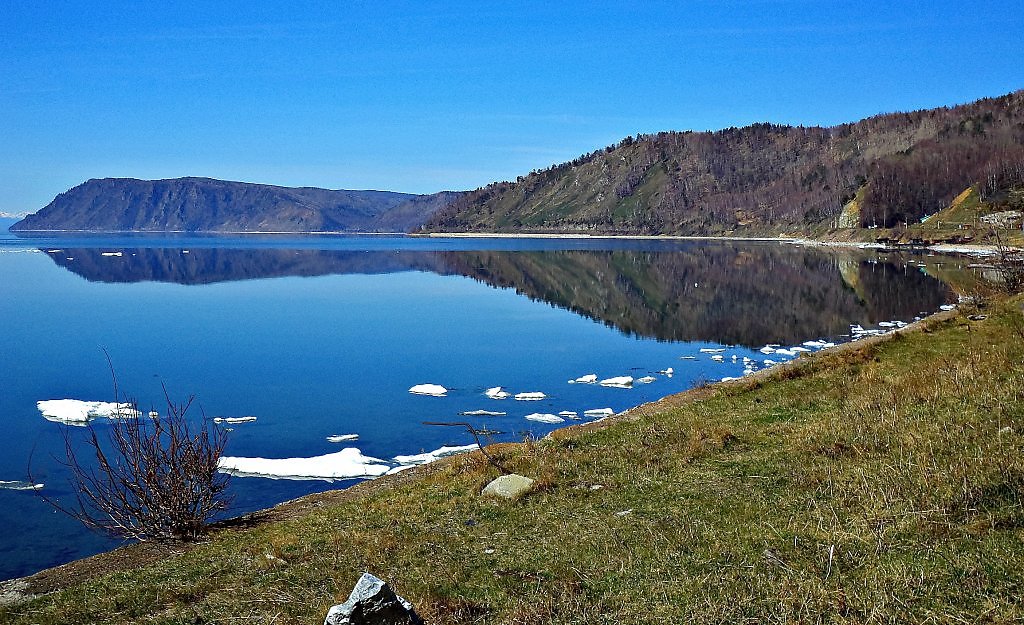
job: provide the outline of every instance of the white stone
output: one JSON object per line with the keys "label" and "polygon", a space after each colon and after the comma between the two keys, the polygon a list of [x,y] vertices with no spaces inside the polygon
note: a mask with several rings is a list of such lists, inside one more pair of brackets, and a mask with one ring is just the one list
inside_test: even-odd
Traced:
{"label": "white stone", "polygon": [[535,482],[533,479],[517,474],[510,474],[500,476],[486,485],[480,494],[487,496],[501,497],[507,499],[515,499],[529,492],[532,488]]}

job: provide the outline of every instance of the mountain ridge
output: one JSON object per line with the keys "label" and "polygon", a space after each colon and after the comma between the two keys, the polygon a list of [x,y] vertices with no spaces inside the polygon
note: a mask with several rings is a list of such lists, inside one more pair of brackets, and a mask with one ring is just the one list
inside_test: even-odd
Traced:
{"label": "mountain ridge", "polygon": [[129,178],[107,178],[91,179],[61,194],[35,214],[29,215],[11,227],[11,231],[172,232],[403,232],[414,228],[459,194],[447,191],[426,195],[370,190],[321,189],[314,187],[293,187],[219,180],[205,177],[185,177],[172,179],[144,180]]}
{"label": "mountain ridge", "polygon": [[626,137],[622,141],[510,181],[495,182],[465,194],[431,217],[420,230],[427,232],[496,232],[705,235],[759,235],[808,232],[828,229],[890,227],[914,222],[943,208],[966,188],[976,184],[985,199],[998,202],[1007,189],[1024,187],[1024,89],[951,107],[874,115],[856,122],[827,127],[760,123],[705,132],[664,132]]}

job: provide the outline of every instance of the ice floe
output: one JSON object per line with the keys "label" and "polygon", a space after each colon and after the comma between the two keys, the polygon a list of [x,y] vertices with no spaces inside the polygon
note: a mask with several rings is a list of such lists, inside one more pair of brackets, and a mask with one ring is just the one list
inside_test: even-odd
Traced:
{"label": "ice floe", "polygon": [[439,397],[447,396],[448,389],[443,386],[435,384],[417,384],[410,388],[408,392],[412,394]]}
{"label": "ice floe", "polygon": [[471,416],[504,416],[507,414],[506,412],[483,410],[470,410],[468,411],[464,411],[459,413],[460,415]]}
{"label": "ice floe", "polygon": [[586,374],[568,382],[571,383],[592,384],[597,381],[597,374]]}
{"label": "ice floe", "polygon": [[657,379],[652,376],[644,376],[637,379],[636,380],[637,383],[645,384],[649,384],[655,381]]}
{"label": "ice floe", "polygon": [[658,371],[657,373],[664,375],[667,377],[672,377],[674,373],[674,369],[671,367],[666,368],[666,369]]}
{"label": "ice floe", "polygon": [[599,384],[606,387],[621,388],[630,388],[635,380],[630,376],[619,376],[617,377],[613,377],[601,380]]}
{"label": "ice floe", "polygon": [[44,484],[40,483],[34,483],[26,481],[18,481],[0,480],[0,489],[22,491],[32,491],[44,489]]}
{"label": "ice floe", "polygon": [[509,397],[511,393],[504,391],[502,387],[499,386],[486,389],[484,393],[487,397],[497,400],[505,399]]}
{"label": "ice floe", "polygon": [[440,458],[448,456],[475,450],[479,448],[475,443],[463,446],[443,446],[433,451],[412,455],[402,455],[394,457],[393,460],[400,465],[417,465],[429,463]]}
{"label": "ice floe", "polygon": [[597,409],[592,409],[584,411],[584,416],[592,418],[601,418],[610,416],[615,414],[614,410],[610,408],[601,408]]}
{"label": "ice floe", "polygon": [[238,476],[252,476],[276,479],[320,479],[325,480],[366,478],[379,476],[388,472],[392,467],[383,460],[363,455],[358,448],[350,447],[337,452],[314,457],[269,459],[256,457],[221,457],[218,466],[221,471]]}
{"label": "ice floe", "polygon": [[565,418],[554,414],[546,413],[532,413],[525,416],[525,419],[545,423],[561,423],[565,421]]}
{"label": "ice floe", "polygon": [[578,412],[565,410],[566,411],[561,411],[557,414],[560,416],[572,419],[578,419],[579,417]]}
{"label": "ice floe", "polygon": [[131,403],[126,403],[76,400],[72,399],[61,399],[59,400],[43,400],[37,402],[37,406],[43,417],[50,421],[83,426],[93,419],[101,417],[110,418],[134,417],[140,414]]}
{"label": "ice floe", "polygon": [[724,362],[724,356],[720,354],[715,354],[711,356],[711,360],[718,362]]}
{"label": "ice floe", "polygon": [[123,253],[119,251],[115,252],[101,252],[101,256],[106,257],[119,257],[123,256]]}
{"label": "ice floe", "polygon": [[222,423],[233,424],[241,424],[255,422],[258,417],[249,415],[251,416],[233,417],[214,417],[213,421],[218,424]]}
{"label": "ice floe", "polygon": [[520,401],[537,401],[545,399],[547,396],[542,392],[522,392],[514,395],[514,399]]}
{"label": "ice floe", "polygon": [[685,360],[696,360],[696,357],[691,355],[684,355],[686,356],[681,356],[680,359]]}
{"label": "ice floe", "polygon": [[776,348],[769,346],[765,346],[759,349],[760,353],[767,355],[773,354],[776,350]]}
{"label": "ice floe", "polygon": [[326,437],[327,442],[336,443],[358,440],[359,436],[358,434],[345,434],[343,435],[331,435]]}
{"label": "ice floe", "polygon": [[716,354],[722,353],[726,351],[724,348],[700,348],[699,350],[701,353]]}

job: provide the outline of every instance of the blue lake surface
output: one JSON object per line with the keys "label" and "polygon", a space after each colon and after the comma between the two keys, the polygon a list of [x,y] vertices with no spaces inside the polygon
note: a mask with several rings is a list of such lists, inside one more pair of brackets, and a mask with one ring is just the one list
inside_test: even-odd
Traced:
{"label": "blue lake surface", "polygon": [[[388,237],[324,237],[68,236],[17,237],[3,234],[0,247],[0,480],[26,480],[29,471],[51,499],[69,497],[63,433],[78,445],[86,430],[42,419],[35,402],[49,399],[114,400],[105,351],[110,355],[119,388],[146,409],[164,409],[163,386],[176,401],[195,395],[192,418],[255,415],[257,421],[232,427],[227,455],[274,458],[318,456],[356,445],[364,454],[384,459],[473,442],[469,434],[423,421],[467,421],[499,432],[493,441],[541,437],[558,426],[525,420],[526,414],[608,408],[618,411],[689,388],[702,381],[743,375],[745,356],[762,365],[764,344],[798,345],[808,339],[846,340],[851,323],[865,326],[932,313],[954,295],[927,267],[953,259],[888,257],[861,251],[834,252],[779,244],[573,239],[451,239]],[[0,579],[18,576],[116,546],[119,542],[90,533],[30,492],[0,489]],[[303,495],[352,483],[232,477],[233,516]],[[592,372],[601,378],[654,376],[655,381],[625,389],[566,382]],[[489,400],[482,391],[498,385],[512,392],[541,391],[549,397],[537,402]],[[451,390],[444,399],[411,395],[407,389],[421,383],[441,384]],[[504,417],[464,417],[459,412],[483,409],[508,412]],[[325,440],[333,434],[359,434],[359,441],[339,445]],[[722,363],[699,349],[726,346]],[[672,367],[672,377],[656,373]]]}

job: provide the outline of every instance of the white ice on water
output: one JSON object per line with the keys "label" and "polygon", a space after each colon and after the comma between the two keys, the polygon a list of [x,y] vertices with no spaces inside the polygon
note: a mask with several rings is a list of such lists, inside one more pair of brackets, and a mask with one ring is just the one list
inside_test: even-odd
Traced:
{"label": "white ice on water", "polygon": [[11,480],[13,481],[4,480],[0,480],[0,489],[22,491],[32,491],[44,489],[44,484],[40,483],[34,483],[25,481]]}
{"label": "white ice on water", "polygon": [[241,417],[214,417],[213,421],[218,424],[222,423],[233,424],[241,424],[255,422],[258,418],[255,416],[245,416]]}
{"label": "white ice on water", "polygon": [[497,400],[505,399],[509,397],[511,393],[504,391],[502,387],[499,386],[486,389],[484,393],[487,397]]}
{"label": "white ice on water", "polygon": [[326,437],[327,442],[336,443],[358,440],[359,436],[358,434],[345,434],[343,435],[331,435]]}
{"label": "white ice on water", "polygon": [[637,379],[636,380],[637,383],[645,384],[649,384],[655,381],[656,379],[655,377],[651,376],[645,376]]}
{"label": "white ice on water", "polygon": [[594,384],[597,380],[597,374],[587,374],[569,381],[569,383]]}
{"label": "white ice on water", "polygon": [[464,411],[459,413],[460,415],[471,416],[504,416],[507,414],[506,412],[483,410],[470,410],[468,411]]}
{"label": "white ice on water", "polygon": [[554,414],[544,413],[532,413],[525,416],[526,419],[529,420],[546,423],[561,423],[565,421],[565,418]]}
{"label": "white ice on water", "polygon": [[448,393],[448,389],[443,386],[435,384],[417,384],[410,388],[408,392],[412,394],[439,397],[443,397]]}
{"label": "white ice on water", "polygon": [[72,425],[84,426],[90,421],[98,417],[114,418],[138,416],[138,412],[131,403],[126,403],[76,400],[72,399],[61,399],[59,400],[43,400],[37,402],[37,407],[45,419],[52,421]]}
{"label": "white ice on water", "polygon": [[412,455],[402,455],[394,457],[393,460],[400,465],[416,465],[425,464],[444,457],[475,450],[480,447],[475,444],[460,446],[443,446],[433,451]]}
{"label": "white ice on water", "polygon": [[545,399],[546,395],[542,392],[523,392],[521,393],[517,393],[514,397],[515,400],[522,401],[537,401]]}
{"label": "white ice on water", "polygon": [[387,473],[392,467],[383,460],[363,455],[358,448],[350,447],[337,452],[314,457],[269,459],[256,457],[222,457],[218,465],[221,471],[238,476],[255,476],[276,479],[352,479],[374,477]]}
{"label": "white ice on water", "polygon": [[584,411],[584,416],[592,418],[601,418],[609,416],[615,414],[614,410],[610,408],[601,408],[597,409],[592,409]]}
{"label": "white ice on water", "polygon": [[123,253],[119,251],[115,252],[103,252],[102,251],[101,256],[108,257],[119,257],[123,256]]}
{"label": "white ice on water", "polygon": [[635,380],[630,376],[619,376],[601,380],[599,384],[606,387],[623,388],[630,388]]}

